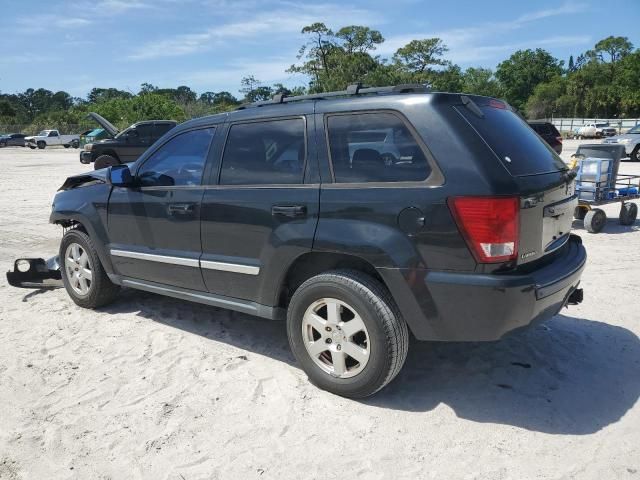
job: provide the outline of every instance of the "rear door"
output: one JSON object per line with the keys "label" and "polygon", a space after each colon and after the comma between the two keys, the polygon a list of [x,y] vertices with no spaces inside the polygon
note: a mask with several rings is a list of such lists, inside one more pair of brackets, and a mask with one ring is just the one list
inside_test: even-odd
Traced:
{"label": "rear door", "polygon": [[276,300],[278,283],[286,268],[300,255],[311,250],[315,228],[318,220],[319,192],[318,180],[314,175],[316,159],[312,112],[313,104],[285,107],[291,116],[284,117],[238,120],[227,125],[226,139],[222,147],[220,168],[213,173],[204,195],[202,207],[202,272],[207,289],[212,293],[272,305]]}
{"label": "rear door", "polygon": [[135,174],[137,187],[114,187],[109,200],[108,219],[109,248],[113,264],[118,273],[127,277],[168,285],[203,291],[205,288],[199,266],[199,258],[201,253],[200,234],[200,212],[203,189],[201,179],[215,128],[209,127],[183,132],[169,139],[152,153],[138,168]]}

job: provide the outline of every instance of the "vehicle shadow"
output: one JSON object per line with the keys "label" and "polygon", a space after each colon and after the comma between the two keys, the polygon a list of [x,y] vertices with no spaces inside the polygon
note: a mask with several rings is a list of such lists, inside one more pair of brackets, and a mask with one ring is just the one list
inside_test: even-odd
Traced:
{"label": "vehicle shadow", "polygon": [[638,337],[629,330],[602,322],[558,315],[547,323],[512,333],[498,342],[482,343],[436,343],[413,342],[404,368],[394,382],[366,403],[396,410],[428,411],[443,403],[453,409],[458,417],[484,423],[499,423],[547,433],[580,435],[594,433],[619,420],[636,402],[640,394],[640,343]]}
{"label": "vehicle shadow", "polygon": [[[404,368],[393,382],[376,395],[360,402],[378,408],[426,413],[442,404],[449,406],[459,418],[485,423],[498,423],[546,433],[582,435],[596,432],[620,419],[635,403],[640,395],[640,343],[638,337],[629,330],[602,322],[559,315],[544,324],[517,331],[497,342],[442,343],[412,341]],[[102,310],[111,313],[134,313],[148,319],[293,365],[295,361],[289,349],[284,322],[273,321],[142,292],[125,291],[122,300]]]}

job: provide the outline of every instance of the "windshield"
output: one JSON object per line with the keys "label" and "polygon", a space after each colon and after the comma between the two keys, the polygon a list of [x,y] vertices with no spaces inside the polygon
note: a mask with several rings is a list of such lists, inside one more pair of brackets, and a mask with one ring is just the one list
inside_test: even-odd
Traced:
{"label": "windshield", "polygon": [[[534,175],[555,172],[567,169],[563,161],[529,126],[525,121],[507,107],[497,107],[485,104],[478,107],[484,116],[480,117],[468,108],[458,108],[458,110],[474,128],[487,144],[500,159],[507,170],[514,176]],[[497,106],[503,103],[492,100]]]}
{"label": "windshield", "polygon": [[640,134],[640,125],[637,125],[628,131],[627,134]]}
{"label": "windshield", "polygon": [[45,130],[44,130],[40,132],[36,135],[39,136],[47,136],[49,132]]}

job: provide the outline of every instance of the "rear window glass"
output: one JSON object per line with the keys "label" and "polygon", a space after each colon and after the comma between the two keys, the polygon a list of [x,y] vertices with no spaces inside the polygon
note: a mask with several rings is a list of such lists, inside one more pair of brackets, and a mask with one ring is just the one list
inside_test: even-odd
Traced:
{"label": "rear window glass", "polygon": [[515,176],[524,176],[556,172],[567,168],[564,163],[551,148],[532,131],[527,123],[511,110],[503,108],[496,108],[485,105],[478,105],[484,116],[480,117],[467,108],[463,107],[457,107],[458,112],[470,123],[500,159],[510,173]]}

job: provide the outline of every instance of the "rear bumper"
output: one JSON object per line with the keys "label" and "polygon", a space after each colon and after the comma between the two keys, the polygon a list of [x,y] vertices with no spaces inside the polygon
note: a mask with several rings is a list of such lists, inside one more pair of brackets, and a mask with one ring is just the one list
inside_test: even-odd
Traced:
{"label": "rear bumper", "polygon": [[80,163],[84,164],[88,164],[94,161],[92,157],[92,152],[84,150],[80,152]]}
{"label": "rear bumper", "polygon": [[[577,289],[586,261],[586,252],[579,237],[571,234],[568,244],[558,252],[552,262],[534,271],[524,274],[483,274],[427,271],[423,276],[408,272],[398,272],[405,283],[403,289],[397,276],[382,273],[414,335],[420,340],[457,341],[495,341],[511,330],[549,319],[555,315],[569,302],[569,298]],[[581,296],[576,294],[572,298],[572,302],[578,302]],[[398,288],[405,291],[398,294]]]}

